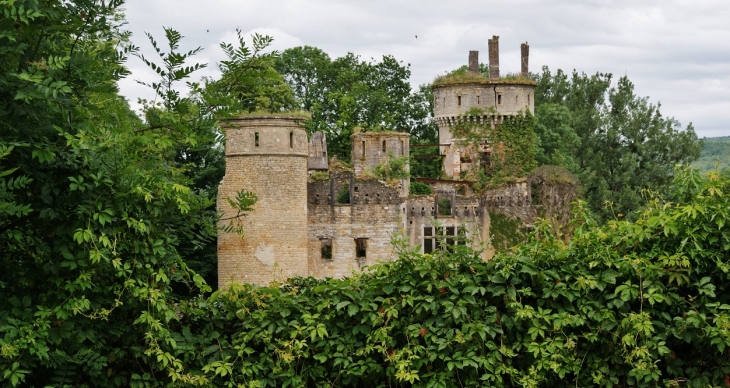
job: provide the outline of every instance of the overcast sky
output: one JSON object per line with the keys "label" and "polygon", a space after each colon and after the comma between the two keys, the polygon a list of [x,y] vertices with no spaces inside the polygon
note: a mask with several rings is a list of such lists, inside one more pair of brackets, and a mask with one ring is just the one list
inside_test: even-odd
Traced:
{"label": "overcast sky", "polygon": [[[127,29],[133,32],[132,40],[147,57],[153,53],[143,33],[150,32],[161,43],[165,43],[162,27],[172,27],[184,35],[181,49],[204,48],[197,61],[212,64],[198,75],[214,75],[215,63],[224,57],[217,45],[222,41],[234,43],[236,27],[246,34],[257,32],[274,36],[276,50],[305,45],[319,47],[333,58],[352,52],[366,59],[390,55],[410,65],[412,86],[430,82],[437,76],[467,63],[468,50],[480,50],[480,62],[487,62],[487,41],[493,35],[500,36],[500,69],[502,73],[519,72],[519,45],[527,40],[530,46],[530,71],[538,71],[542,66],[569,71],[614,73],[614,79],[626,74],[635,85],[636,93],[662,105],[661,111],[666,116],[673,116],[684,125],[692,122],[699,137],[730,136],[730,0],[616,0],[551,1],[523,0],[484,1],[429,1],[368,0],[358,1],[308,0],[128,0],[126,7]],[[151,98],[151,94],[133,80],[155,80],[139,59],[133,58],[128,62],[133,74],[120,85],[123,94],[133,103],[140,97]]]}

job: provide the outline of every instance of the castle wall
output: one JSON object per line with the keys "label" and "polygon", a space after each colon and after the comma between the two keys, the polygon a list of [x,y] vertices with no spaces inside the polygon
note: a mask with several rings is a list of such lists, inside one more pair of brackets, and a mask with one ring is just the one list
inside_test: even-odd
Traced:
{"label": "castle wall", "polygon": [[[399,132],[365,132],[353,135],[352,155],[353,169],[356,177],[362,177],[367,175],[375,170],[376,166],[388,160],[389,156],[398,157],[409,155],[409,144],[410,134]],[[402,180],[399,194],[404,197],[408,195],[408,180]]]}
{"label": "castle wall", "polygon": [[[429,253],[424,240],[432,237],[425,235],[427,228],[431,228],[432,236],[438,235],[439,231],[446,235],[448,228],[454,228],[456,234],[464,233],[466,237],[472,241],[472,247],[478,249],[488,242],[489,236],[489,214],[484,205],[478,198],[462,196],[447,192],[437,192],[436,194],[415,196],[410,199],[403,205],[406,221],[406,234],[411,246],[421,245],[420,253]],[[450,215],[439,214],[438,207],[438,199],[444,197],[449,198],[451,203]],[[489,259],[493,254],[493,250],[485,250],[482,255],[485,260]],[[435,229],[437,225],[442,229]]]}
{"label": "castle wall", "polygon": [[[390,243],[392,236],[402,230],[403,219],[400,208],[402,201],[397,191],[376,180],[365,181],[353,180],[351,189],[351,204],[332,204],[332,192],[338,192],[341,182],[348,182],[350,177],[343,175],[334,175],[332,180],[308,183],[308,243],[309,275],[319,278],[332,277],[339,278],[349,275],[353,271],[380,261],[388,261],[394,259],[392,247]],[[366,257],[360,257],[356,251],[356,239],[366,239]],[[329,240],[331,244],[331,258],[324,258],[322,250],[323,240]]]}
{"label": "castle wall", "polygon": [[532,205],[531,190],[530,183],[524,180],[512,183],[506,183],[496,188],[485,191],[482,195],[483,202],[489,211],[506,215],[512,218],[519,218],[526,224],[532,224],[536,217],[535,209]]}
{"label": "castle wall", "polygon": [[218,226],[226,226],[237,212],[225,198],[235,199],[238,191],[242,189],[254,192],[259,198],[252,211],[234,221],[233,225],[243,227],[245,239],[235,233],[218,232],[218,269],[219,283],[222,288],[232,282],[243,282],[265,285],[276,279],[308,275],[307,248],[307,168],[308,146],[306,133],[299,124],[299,119],[284,117],[242,117],[225,122],[222,127],[226,134],[226,173],[219,187],[218,208],[224,215]]}

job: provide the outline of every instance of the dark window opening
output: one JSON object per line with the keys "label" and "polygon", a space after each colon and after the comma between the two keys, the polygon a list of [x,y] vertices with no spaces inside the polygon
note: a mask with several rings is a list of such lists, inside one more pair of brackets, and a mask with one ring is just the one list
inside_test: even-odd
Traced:
{"label": "dark window opening", "polygon": [[482,153],[481,161],[483,168],[485,172],[489,171],[489,170],[491,166],[491,151],[486,151]]}
{"label": "dark window opening", "polygon": [[260,140],[259,132],[255,132],[255,146],[258,147],[259,145],[259,138]]}
{"label": "dark window opening", "polygon": [[401,140],[400,143],[400,154],[401,156],[405,155],[405,148],[404,144],[405,144],[404,140]]}
{"label": "dark window opening", "polygon": [[527,98],[527,102],[529,106],[530,103],[530,94],[528,93]]}
{"label": "dark window opening", "polygon": [[356,245],[356,257],[359,258],[366,258],[367,254],[367,238],[357,238],[355,239]]}
{"label": "dark window opening", "polygon": [[459,105],[460,107],[461,103],[461,96],[457,96],[457,105]]}
{"label": "dark window opening", "polygon": [[323,157],[326,157],[327,155],[326,151],[325,150],[322,154]]}
{"label": "dark window opening", "polygon": [[362,141],[362,152],[361,157],[364,158],[365,156],[365,141]]}
{"label": "dark window opening", "polygon": [[435,230],[435,248],[433,249],[437,250],[440,249],[442,240],[444,233],[444,227],[440,226],[442,227],[436,227]]}
{"label": "dark window opening", "polygon": [[358,192],[359,190],[358,191],[358,186],[354,186],[354,192]]}
{"label": "dark window opening", "polygon": [[290,143],[290,148],[293,148],[293,132],[294,131],[290,132],[290,139],[289,137]]}
{"label": "dark window opening", "polygon": [[424,253],[432,253],[434,249],[433,228],[431,227],[424,227]]}
{"label": "dark window opening", "polygon": [[339,189],[336,194],[336,202],[339,204],[349,204],[350,202],[350,186],[348,181],[343,181],[341,184]]}
{"label": "dark window opening", "polygon": [[456,227],[450,226],[452,227],[446,227],[445,230],[446,238],[445,242],[446,242],[447,249],[451,250],[451,248],[449,248],[456,244],[455,243],[454,237],[456,237]]}
{"label": "dark window opening", "polygon": [[386,140],[382,141],[382,152],[386,152],[386,141],[384,141]]}
{"label": "dark window opening", "polygon": [[451,215],[452,214],[451,209],[451,202],[450,198],[440,198],[437,203],[438,211],[438,215],[447,216]]}
{"label": "dark window opening", "polygon": [[497,104],[500,105],[501,105],[502,101],[502,97],[501,95],[497,95]]}
{"label": "dark window opening", "polygon": [[321,258],[327,260],[332,260],[332,240],[329,238],[322,238],[320,239],[321,247]]}
{"label": "dark window opening", "polygon": [[480,103],[480,96],[477,96],[477,105],[481,104]]}

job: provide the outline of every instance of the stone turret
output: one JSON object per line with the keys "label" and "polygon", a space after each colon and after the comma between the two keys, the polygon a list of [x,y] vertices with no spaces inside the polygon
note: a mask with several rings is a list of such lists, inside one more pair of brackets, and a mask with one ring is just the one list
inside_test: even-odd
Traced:
{"label": "stone turret", "polygon": [[218,232],[218,271],[219,287],[225,288],[231,282],[251,283],[265,285],[274,280],[298,276],[308,276],[307,223],[307,183],[308,143],[301,117],[242,116],[220,124],[226,135],[225,155],[226,159],[226,172],[219,189],[218,200],[218,209],[223,215],[220,227],[226,225],[238,212],[228,204],[227,198],[235,199],[237,192],[243,189],[255,193],[259,199],[251,212],[234,220],[234,226],[241,226],[245,233],[245,240],[235,233]]}
{"label": "stone turret", "polygon": [[[434,117],[439,129],[439,149],[444,158],[444,172],[448,177],[458,178],[465,168],[470,168],[475,161],[464,154],[465,149],[457,144],[460,139],[452,139],[451,126],[463,119],[466,112],[471,112],[470,120],[476,120],[496,129],[507,117],[534,111],[534,91],[536,83],[526,78],[527,70],[527,56],[530,50],[526,43],[521,46],[522,55],[521,74],[524,78],[499,78],[499,36],[493,36],[489,41],[489,78],[470,77],[461,79],[457,77],[445,77],[432,85],[434,96]],[[485,143],[481,153],[490,149],[489,139],[485,139]],[[469,59],[470,71],[474,57],[470,54]]]}

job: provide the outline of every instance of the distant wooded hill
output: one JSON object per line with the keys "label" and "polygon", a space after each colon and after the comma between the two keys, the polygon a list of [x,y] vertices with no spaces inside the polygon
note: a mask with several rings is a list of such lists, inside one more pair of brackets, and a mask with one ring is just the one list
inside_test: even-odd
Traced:
{"label": "distant wooded hill", "polygon": [[704,142],[700,158],[691,164],[692,167],[699,169],[703,173],[715,169],[716,159],[719,163],[719,171],[730,167],[730,136],[723,136],[725,137],[704,138],[703,141]]}

